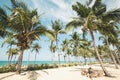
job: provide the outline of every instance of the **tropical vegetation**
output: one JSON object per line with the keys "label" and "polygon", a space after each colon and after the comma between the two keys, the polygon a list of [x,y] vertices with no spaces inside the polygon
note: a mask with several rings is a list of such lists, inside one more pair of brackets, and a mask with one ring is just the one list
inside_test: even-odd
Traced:
{"label": "tropical vegetation", "polygon": [[[112,10],[107,11],[107,9],[106,5],[102,3],[102,0],[96,0],[94,4],[91,6],[93,0],[89,0],[84,4],[77,2],[71,6],[74,12],[75,11],[77,15],[77,17],[73,17],[71,21],[66,24],[61,21],[61,20],[57,19],[51,22],[51,29],[49,29],[40,22],[40,18],[41,16],[42,15],[38,14],[37,9],[33,9],[33,10],[29,9],[27,5],[22,1],[11,0],[12,7],[5,6],[5,8],[0,7],[0,38],[4,38],[2,45],[0,46],[4,47],[7,43],[8,47],[6,53],[8,57],[8,62],[9,62],[8,66],[6,66],[2,68],[0,68],[1,73],[3,68],[3,72],[16,71],[16,74],[20,74],[22,69],[22,65],[23,57],[25,53],[26,49],[31,51],[31,53],[35,53],[34,65],[28,65],[27,70],[31,70],[53,68],[63,66],[78,65],[76,64],[72,64],[71,58],[75,57],[79,63],[79,64],[83,64],[81,62],[82,60],[80,59],[84,58],[84,65],[86,65],[90,63],[91,58],[96,60],[96,62],[98,61],[105,74],[105,76],[112,76],[106,69],[104,65],[104,62],[111,63],[111,62],[115,64],[115,68],[118,69],[120,64],[120,36],[119,38],[120,33],[120,29],[119,25],[120,19],[120,8]],[[40,36],[46,36],[49,38],[50,42],[49,50],[51,51],[51,59],[52,63],[51,65],[45,64],[37,65],[36,62],[36,58],[38,53],[40,53],[41,46],[39,42],[43,37]],[[70,32],[73,29],[77,28],[80,27],[79,29],[83,32],[79,33],[74,31],[70,34],[66,32]],[[102,43],[98,45],[96,41],[96,38],[95,34],[99,34],[99,40],[97,40],[98,41],[102,41]],[[58,56],[58,64],[59,65],[55,64],[55,61],[56,53]],[[64,61],[65,65],[60,63],[61,60],[61,56],[64,57]],[[58,36],[62,34],[69,37],[65,39],[61,37]],[[10,64],[13,59],[14,56],[14,62],[17,64]],[[18,56],[18,59],[16,59],[16,56]],[[9,11],[9,13],[6,12]]]}

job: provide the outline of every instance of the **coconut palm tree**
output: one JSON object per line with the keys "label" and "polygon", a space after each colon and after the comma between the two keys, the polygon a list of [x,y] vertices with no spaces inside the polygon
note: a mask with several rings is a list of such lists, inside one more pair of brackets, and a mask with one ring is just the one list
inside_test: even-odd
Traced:
{"label": "coconut palm tree", "polygon": [[109,49],[106,44],[102,45],[98,45],[98,50],[103,62],[106,58],[106,62],[108,58],[109,60],[110,56],[108,53],[109,53]]}
{"label": "coconut palm tree", "polygon": [[79,34],[76,32],[74,32],[71,36],[70,34],[71,37],[70,42],[72,46],[71,46],[73,50],[71,51],[73,51],[73,55],[77,58],[79,64],[80,62],[80,55],[81,57],[80,49],[79,49],[82,43],[81,39],[80,38],[80,34]]}
{"label": "coconut palm tree", "polygon": [[57,46],[52,43],[55,41],[51,40],[50,50],[52,54],[51,60],[52,58],[52,62],[54,65],[54,60],[56,48],[56,47]]}
{"label": "coconut palm tree", "polygon": [[117,48],[112,52],[116,53],[114,54],[116,58],[118,64],[120,65],[120,63],[119,52],[120,46],[119,48],[120,42],[120,40],[118,39],[114,42],[114,46]]}
{"label": "coconut palm tree", "polygon": [[58,63],[60,67],[60,55],[58,45],[58,34],[60,33],[64,33],[66,32],[62,30],[63,28],[63,24],[59,21],[61,20],[56,20],[53,22],[52,20],[52,28],[55,35],[56,47],[58,54]]}
{"label": "coconut palm tree", "polygon": [[[110,30],[108,32],[110,33],[108,34],[109,36],[107,37],[105,36],[105,38],[104,37],[100,37],[100,38],[104,38],[105,40],[104,42],[105,42],[105,44],[107,44],[107,46],[109,50],[109,53],[110,53],[112,61],[114,62],[115,66],[116,69],[118,69],[118,67],[115,58],[110,48],[110,43],[108,37],[110,38],[111,37],[115,35],[112,35],[113,33],[109,32]],[[105,28],[106,32],[105,33],[107,33],[107,30]],[[112,31],[112,32],[114,32]],[[110,28],[109,28],[110,29]],[[112,29],[113,30],[113,29]],[[105,35],[105,34],[104,34]],[[111,36],[112,35],[112,36]]]}
{"label": "coconut palm tree", "polygon": [[91,46],[91,41],[89,41],[86,39],[82,39],[82,43],[80,47],[81,47],[82,51],[80,52],[84,54],[81,55],[84,57],[85,61],[85,65],[87,65],[87,57],[88,57],[92,56],[89,54],[91,54],[90,50]]}
{"label": "coconut palm tree", "polygon": [[19,50],[16,48],[10,48],[6,53],[8,56],[8,60],[10,64],[14,55],[15,56],[14,59],[14,63],[16,58],[16,57],[19,53]]}
{"label": "coconut palm tree", "polygon": [[106,6],[101,3],[101,0],[96,0],[92,7],[90,7],[90,5],[92,2],[92,0],[90,0],[86,5],[82,5],[82,4],[78,2],[74,5],[72,5],[72,9],[77,12],[78,17],[73,19],[72,21],[67,24],[66,29],[66,30],[70,30],[70,28],[75,28],[81,26],[83,26],[83,30],[84,30],[88,31],[91,37],[92,41],[95,51],[96,54],[98,58],[99,62],[100,63],[103,70],[106,76],[111,76],[107,71],[104,66],[101,59],[97,49],[94,37],[94,33],[93,35],[94,31],[98,30],[97,29],[98,24],[97,26],[97,24],[102,22],[102,21],[99,17],[102,15],[103,18],[103,12],[104,14],[104,18],[108,19],[106,18],[109,17],[109,19],[115,18],[115,20],[120,18],[118,17],[117,19],[116,16],[120,16],[117,12],[119,12],[119,9],[113,10],[115,11],[110,11],[106,13]]}
{"label": "coconut palm tree", "polygon": [[70,40],[73,45],[73,47],[74,55],[78,56],[78,52],[79,44],[80,37],[78,33],[77,35],[77,32],[74,32],[71,36],[72,39]]}
{"label": "coconut palm tree", "polygon": [[38,43],[34,43],[36,44],[33,44],[32,48],[32,52],[35,51],[36,51],[35,55],[34,66],[36,63],[36,58],[38,53],[39,55],[39,49],[40,51],[41,47]]}
{"label": "coconut palm tree", "polygon": [[68,39],[64,39],[66,40],[63,40],[62,47],[62,51],[65,52],[64,56],[64,60],[66,64],[66,58],[68,54],[68,63],[70,63],[70,55],[72,54],[72,50],[70,44],[71,46],[71,41],[68,40]]}
{"label": "coconut palm tree", "polygon": [[24,2],[20,1],[11,0],[13,7],[13,9],[11,9],[11,13],[12,13],[9,18],[9,25],[8,25],[11,32],[12,33],[14,33],[11,36],[16,39],[18,43],[17,44],[17,45],[20,49],[21,52],[18,59],[18,63],[17,67],[16,74],[19,74],[21,71],[22,60],[25,49],[27,49],[30,44],[32,44],[34,40],[35,40],[39,39],[41,35],[47,35],[51,37],[54,36],[52,32],[51,31],[46,29],[40,22],[39,20],[39,16],[36,9],[35,9],[31,11],[28,8]]}
{"label": "coconut palm tree", "polygon": [[66,52],[68,56],[68,62],[70,65],[70,56],[72,53],[72,49],[69,47],[68,46]]}
{"label": "coconut palm tree", "polygon": [[5,36],[7,33],[6,28],[8,24],[8,16],[5,10],[1,7],[0,8],[0,37],[5,37]]}

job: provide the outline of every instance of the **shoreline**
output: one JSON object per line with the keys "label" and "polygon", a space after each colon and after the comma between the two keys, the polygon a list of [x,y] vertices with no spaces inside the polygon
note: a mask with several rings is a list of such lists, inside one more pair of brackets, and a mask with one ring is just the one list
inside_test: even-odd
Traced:
{"label": "shoreline", "polygon": [[[91,79],[85,76],[82,76],[81,73],[81,69],[83,68],[87,68],[92,67],[93,69],[102,70],[99,64],[95,64],[93,65],[79,66],[65,67],[55,68],[47,69],[39,70],[35,70],[36,77],[37,79],[35,80],[81,80],[79,79],[84,80],[91,80]],[[33,78],[33,75],[31,75],[32,73],[29,71],[25,71],[27,72],[24,72],[19,75],[15,75],[15,72],[4,73],[0,74],[0,80],[15,80],[13,79],[20,80],[30,80],[32,79],[28,79],[30,75],[32,76]],[[116,69],[115,68],[113,64],[105,64],[105,66],[108,71],[108,72],[112,74],[112,76],[116,76],[112,78],[110,77],[104,77],[106,76],[101,77],[93,78],[93,80],[119,80],[120,78],[120,69]],[[120,68],[120,64],[119,67]],[[12,76],[9,76],[10,75]],[[9,77],[6,77],[7,76]]]}

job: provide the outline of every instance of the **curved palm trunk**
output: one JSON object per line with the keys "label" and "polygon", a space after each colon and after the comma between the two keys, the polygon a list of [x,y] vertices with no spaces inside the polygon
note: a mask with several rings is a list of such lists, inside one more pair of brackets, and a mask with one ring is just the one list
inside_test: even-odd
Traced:
{"label": "curved palm trunk", "polygon": [[20,74],[21,72],[22,61],[23,57],[24,49],[22,46],[20,55],[18,61],[18,63],[16,73],[16,74]]}
{"label": "curved palm trunk", "polygon": [[118,64],[120,65],[120,61],[118,56],[115,52],[115,56]]}
{"label": "curved palm trunk", "polygon": [[107,46],[108,46],[111,57],[115,65],[115,68],[118,69],[119,69],[117,65],[117,63],[113,54],[109,46],[108,38],[106,37]]}
{"label": "curved palm trunk", "polygon": [[12,54],[10,59],[10,63],[12,63],[13,54]]}
{"label": "curved palm trunk", "polygon": [[92,31],[88,31],[90,32],[90,35],[92,39],[93,44],[95,51],[96,54],[98,58],[100,64],[105,74],[105,76],[111,77],[111,76],[108,72],[104,66],[99,54],[95,43],[94,36]]}
{"label": "curved palm trunk", "polygon": [[8,64],[10,64],[10,55],[8,55]]}

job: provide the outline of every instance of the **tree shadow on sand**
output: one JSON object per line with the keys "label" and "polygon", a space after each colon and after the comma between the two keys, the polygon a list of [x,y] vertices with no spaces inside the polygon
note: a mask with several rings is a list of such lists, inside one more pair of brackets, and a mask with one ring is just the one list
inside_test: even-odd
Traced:
{"label": "tree shadow on sand", "polygon": [[16,74],[14,73],[9,75],[8,75],[1,78],[0,79],[1,80],[6,79],[4,78],[10,77]]}
{"label": "tree shadow on sand", "polygon": [[[41,76],[41,77],[43,76],[39,73],[35,71],[30,71],[26,74],[28,75],[28,79],[31,80],[37,80],[37,78]],[[48,75],[50,74],[46,71],[42,70],[42,72],[46,73]]]}

